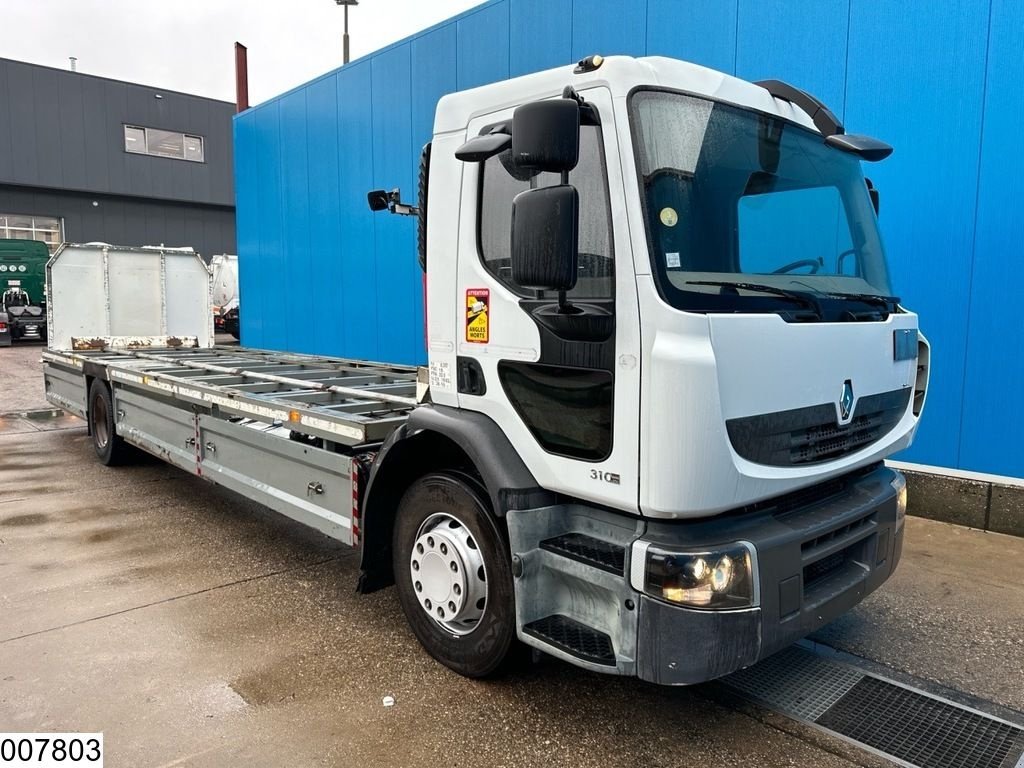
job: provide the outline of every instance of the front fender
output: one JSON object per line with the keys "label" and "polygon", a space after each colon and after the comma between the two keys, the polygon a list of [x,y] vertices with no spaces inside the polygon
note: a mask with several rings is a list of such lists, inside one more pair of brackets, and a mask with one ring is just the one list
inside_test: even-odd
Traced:
{"label": "front fender", "polygon": [[389,436],[378,453],[370,471],[362,506],[362,542],[360,591],[369,592],[391,583],[390,549],[394,521],[399,503],[409,485],[419,477],[438,470],[458,470],[476,474],[485,486],[493,513],[500,518],[509,510],[531,509],[555,503],[555,494],[542,489],[496,423],[483,414],[444,406],[421,405],[414,410],[407,422]]}

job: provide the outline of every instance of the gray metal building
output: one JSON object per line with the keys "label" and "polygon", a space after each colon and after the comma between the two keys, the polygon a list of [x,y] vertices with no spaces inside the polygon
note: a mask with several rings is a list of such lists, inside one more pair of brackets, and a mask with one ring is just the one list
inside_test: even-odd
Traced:
{"label": "gray metal building", "polygon": [[54,251],[61,241],[145,245],[190,246],[205,256],[236,252],[231,118],[236,108],[232,103],[0,58],[0,237],[32,238],[46,241]]}

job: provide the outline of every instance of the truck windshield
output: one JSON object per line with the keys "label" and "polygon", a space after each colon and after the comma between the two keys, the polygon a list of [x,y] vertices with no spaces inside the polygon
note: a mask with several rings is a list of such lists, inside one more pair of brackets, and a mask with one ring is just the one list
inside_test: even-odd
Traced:
{"label": "truck windshield", "polygon": [[826,146],[821,135],[781,118],[675,92],[642,89],[631,96],[631,121],[641,176],[653,270],[662,296],[675,307],[693,311],[773,311],[800,308],[794,297],[808,297],[810,306],[864,301],[895,306],[875,214],[857,156]]}

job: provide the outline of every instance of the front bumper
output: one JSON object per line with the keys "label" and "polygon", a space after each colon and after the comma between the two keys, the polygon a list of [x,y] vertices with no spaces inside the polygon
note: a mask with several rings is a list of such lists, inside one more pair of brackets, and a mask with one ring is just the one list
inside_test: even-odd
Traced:
{"label": "front bumper", "polygon": [[739,610],[715,611],[689,609],[644,595],[639,599],[637,673],[642,679],[661,684],[693,684],[720,677],[757,662],[809,634],[844,613],[881,585],[892,573],[902,552],[903,520],[898,514],[893,470],[879,467],[847,477],[825,491],[833,491],[825,498],[764,509],[699,522],[650,524],[643,539],[664,548],[702,548],[742,541],[754,546],[759,596],[754,607]]}
{"label": "front bumper", "polygon": [[33,318],[30,320],[20,317],[17,321],[10,322],[8,326],[12,340],[25,341],[35,340],[36,341],[42,341],[46,340],[46,324],[45,319],[39,319]]}

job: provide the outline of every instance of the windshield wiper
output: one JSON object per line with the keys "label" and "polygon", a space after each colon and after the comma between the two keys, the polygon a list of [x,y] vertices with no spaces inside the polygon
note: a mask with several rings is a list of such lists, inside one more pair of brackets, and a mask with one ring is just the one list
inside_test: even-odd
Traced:
{"label": "windshield wiper", "polygon": [[836,292],[828,292],[821,294],[826,297],[847,300],[855,300],[875,304],[880,304],[887,307],[891,304],[898,305],[900,301],[899,297],[874,294],[867,294]]}
{"label": "windshield wiper", "polygon": [[823,318],[823,311],[818,301],[809,294],[791,291],[764,284],[744,282],[720,281],[686,281],[686,284],[726,287],[769,293],[798,302],[811,309],[817,316],[819,320]]}

